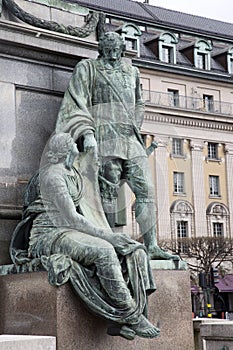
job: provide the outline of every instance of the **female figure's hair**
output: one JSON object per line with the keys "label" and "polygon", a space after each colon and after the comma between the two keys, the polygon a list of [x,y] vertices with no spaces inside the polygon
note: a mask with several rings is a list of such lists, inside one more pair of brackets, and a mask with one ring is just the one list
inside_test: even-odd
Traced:
{"label": "female figure's hair", "polygon": [[68,152],[72,149],[74,142],[74,141],[69,133],[60,133],[53,135],[49,142],[49,150],[46,154],[50,163],[57,163],[62,159],[66,157]]}

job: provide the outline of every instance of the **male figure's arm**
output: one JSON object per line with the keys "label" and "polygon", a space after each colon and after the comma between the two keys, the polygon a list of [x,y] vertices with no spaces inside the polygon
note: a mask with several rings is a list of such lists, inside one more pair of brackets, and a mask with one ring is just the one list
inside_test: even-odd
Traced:
{"label": "male figure's arm", "polygon": [[145,111],[144,102],[142,98],[140,80],[140,74],[138,69],[136,67],[135,70],[135,77],[136,81],[135,94],[135,116],[136,124],[139,130],[140,130],[143,122],[144,114]]}

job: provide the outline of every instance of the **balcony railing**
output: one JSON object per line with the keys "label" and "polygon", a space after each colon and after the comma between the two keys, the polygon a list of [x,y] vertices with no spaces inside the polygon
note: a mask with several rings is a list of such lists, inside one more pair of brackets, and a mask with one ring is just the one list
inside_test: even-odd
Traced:
{"label": "balcony railing", "polygon": [[157,106],[168,107],[182,109],[192,110],[217,114],[233,115],[233,104],[231,103],[212,100],[208,100],[200,98],[183,96],[181,95],[174,95],[170,93],[166,93],[160,92],[155,91],[143,90],[143,98],[146,103],[150,103]]}

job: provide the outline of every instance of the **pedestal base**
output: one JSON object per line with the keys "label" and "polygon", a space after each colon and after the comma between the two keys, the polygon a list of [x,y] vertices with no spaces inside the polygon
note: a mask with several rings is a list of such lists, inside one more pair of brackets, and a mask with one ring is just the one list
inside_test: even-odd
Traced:
{"label": "pedestal base", "polygon": [[128,350],[169,350],[174,349],[178,350],[185,349],[190,350],[194,349],[193,331],[191,315],[191,302],[189,272],[180,270],[153,270],[158,290],[149,297],[149,320],[161,329],[161,337],[154,339],[144,339],[137,337],[132,341],[126,340],[120,337],[113,337],[106,334],[108,323],[89,312],[75,294],[69,283],[59,287],[49,285],[46,272],[38,272],[4,276],[0,276],[0,334],[18,334],[55,336],[57,340],[57,350],[72,350],[76,349],[83,350]]}
{"label": "pedestal base", "polygon": [[56,350],[56,338],[54,337],[37,336],[11,335],[0,335],[0,349],[3,350],[35,350]]}

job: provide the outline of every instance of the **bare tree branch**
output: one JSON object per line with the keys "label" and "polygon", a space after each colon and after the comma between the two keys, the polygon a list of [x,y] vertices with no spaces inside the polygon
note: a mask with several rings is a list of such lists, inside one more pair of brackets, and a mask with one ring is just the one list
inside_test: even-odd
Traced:
{"label": "bare tree branch", "polygon": [[159,244],[164,248],[169,250],[178,255],[183,259],[188,259],[187,263],[188,263],[190,270],[197,272],[203,272],[210,273],[212,265],[219,266],[224,262],[233,262],[233,239],[221,237],[197,237],[195,238],[185,238],[177,239],[176,241],[172,240],[160,241]]}

